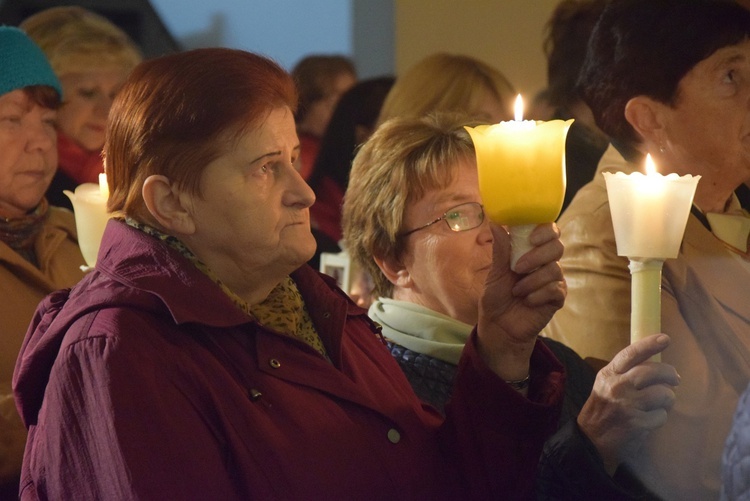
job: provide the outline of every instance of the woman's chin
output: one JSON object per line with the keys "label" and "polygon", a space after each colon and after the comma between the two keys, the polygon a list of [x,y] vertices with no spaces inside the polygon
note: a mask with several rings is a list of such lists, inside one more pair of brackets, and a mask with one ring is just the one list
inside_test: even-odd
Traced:
{"label": "woman's chin", "polygon": [[308,262],[314,255],[317,248],[317,244],[311,233],[309,235],[309,240],[301,236],[299,241],[295,242],[294,254],[295,256],[294,263],[295,261],[295,269]]}

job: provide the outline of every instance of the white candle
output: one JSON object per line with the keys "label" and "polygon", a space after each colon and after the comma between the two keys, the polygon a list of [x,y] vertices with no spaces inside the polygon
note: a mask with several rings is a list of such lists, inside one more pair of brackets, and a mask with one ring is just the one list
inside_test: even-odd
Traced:
{"label": "white candle", "polygon": [[79,247],[84,258],[89,267],[94,267],[105,226],[110,216],[106,208],[108,193],[106,174],[102,173],[99,177],[99,183],[85,183],[76,187],[75,193],[64,189],[64,194],[69,197],[73,205]]}
{"label": "white candle", "polygon": [[[661,332],[661,277],[664,260],[654,259],[631,259],[629,266],[631,274],[631,343],[657,333]],[[659,354],[651,358],[659,361]]]}
{"label": "white candle", "polygon": [[627,257],[667,259],[677,257],[699,176],[670,174],[663,176],[657,172],[650,155],[646,155],[646,174],[635,172],[627,175],[621,172],[613,173],[604,173],[617,245],[618,255]]}
{"label": "white candle", "polygon": [[651,157],[646,155],[646,175],[636,171],[628,175],[621,172],[614,173],[604,172],[618,255],[629,257],[631,276],[631,343],[661,330],[661,273],[664,259],[677,257],[692,203],[699,176],[679,176],[673,173],[665,176],[658,173]]}

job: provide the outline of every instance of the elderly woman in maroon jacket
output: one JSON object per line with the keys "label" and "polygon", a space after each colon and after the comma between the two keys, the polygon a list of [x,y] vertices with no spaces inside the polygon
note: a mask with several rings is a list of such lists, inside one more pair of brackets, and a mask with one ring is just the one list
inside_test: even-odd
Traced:
{"label": "elderly woman in maroon jacket", "polygon": [[[150,60],[136,68],[114,102],[105,146],[111,210],[118,214],[105,231],[95,270],[71,290],[52,294],[39,308],[17,363],[14,381],[16,400],[29,433],[21,485],[22,498],[132,499],[368,499],[528,497],[542,444],[557,422],[563,382],[561,365],[535,336],[564,301],[565,285],[558,264],[563,249],[552,225],[539,229],[539,244],[523,263],[528,275],[509,272],[509,241],[503,230],[495,227],[494,259],[478,321],[461,359],[454,396],[444,418],[417,398],[384,343],[375,324],[330,281],[304,264],[314,253],[308,210],[315,197],[293,166],[300,150],[293,117],[296,99],[293,82],[283,70],[264,57],[229,49],[203,49]],[[530,375],[530,387],[518,392],[508,382]]]}

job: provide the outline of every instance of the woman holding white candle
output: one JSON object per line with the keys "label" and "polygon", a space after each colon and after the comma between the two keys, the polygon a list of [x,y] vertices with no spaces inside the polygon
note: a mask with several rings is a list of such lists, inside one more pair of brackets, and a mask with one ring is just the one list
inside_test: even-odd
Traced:
{"label": "woman holding white candle", "polygon": [[69,211],[50,206],[44,196],[57,164],[54,123],[61,96],[60,84],[39,48],[19,29],[2,26],[0,30],[0,298],[0,432],[0,499],[15,497],[9,493],[17,488],[26,433],[18,415],[11,394],[11,380],[16,358],[37,304],[51,291],[74,285],[83,275],[79,268],[83,260],[77,244],[73,215]]}
{"label": "woman holding white candle", "polygon": [[750,257],[747,246],[750,223],[733,193],[750,175],[750,12],[732,2],[708,0],[623,0],[609,4],[593,33],[579,86],[601,129],[613,139],[600,163],[595,180],[582,189],[558,222],[566,248],[562,262],[570,292],[565,306],[553,319],[544,333],[568,344],[582,355],[608,359],[630,342],[631,278],[626,257],[618,257],[603,172],[643,172],[646,152],[651,154],[660,174],[701,175],[678,257],[665,260],[662,278],[661,330],[672,337],[672,346],[661,355],[664,361],[676,367],[682,378],[679,394],[667,424],[651,436],[641,456],[631,464],[643,482],[667,499],[718,498],[720,458],[737,399],[750,378],[750,305],[746,291],[750,278]]}
{"label": "woman holding white candle", "polygon": [[[459,357],[479,314],[480,305],[491,300],[494,291],[484,283],[499,268],[510,274],[508,255],[505,263],[495,262],[502,257],[492,253],[493,246],[509,246],[509,236],[486,219],[479,188],[474,146],[463,126],[468,120],[462,115],[437,114],[422,118],[398,118],[387,122],[363,145],[355,159],[343,209],[347,247],[357,263],[373,276],[379,298],[369,309],[370,318],[381,324],[392,351],[420,398],[442,410],[449,399]],[[654,336],[619,354],[616,361],[601,370],[594,385],[594,370],[566,346],[554,340],[530,338],[541,349],[550,349],[566,368],[566,392],[563,413],[556,433],[548,439],[536,488],[541,499],[618,499],[645,494],[628,481],[632,476],[619,464],[640,444],[649,431],[663,423],[674,396],[673,387],[679,379],[673,368],[665,364],[641,364],[651,355],[666,348],[666,336]],[[532,281],[553,268],[534,271],[530,259],[547,247],[560,244],[553,224],[539,225],[532,234],[533,249],[517,263]],[[533,391],[534,376],[516,383],[518,391]]]}

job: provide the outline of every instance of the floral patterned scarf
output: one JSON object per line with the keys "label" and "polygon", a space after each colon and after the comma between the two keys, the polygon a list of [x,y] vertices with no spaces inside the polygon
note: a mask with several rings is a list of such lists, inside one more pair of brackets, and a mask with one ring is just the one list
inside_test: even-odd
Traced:
{"label": "floral patterned scarf", "polygon": [[12,249],[20,254],[28,261],[37,266],[36,257],[34,250],[34,243],[46,220],[48,212],[48,203],[45,197],[33,211],[23,216],[14,218],[8,218],[0,217],[0,240],[6,244]]}

